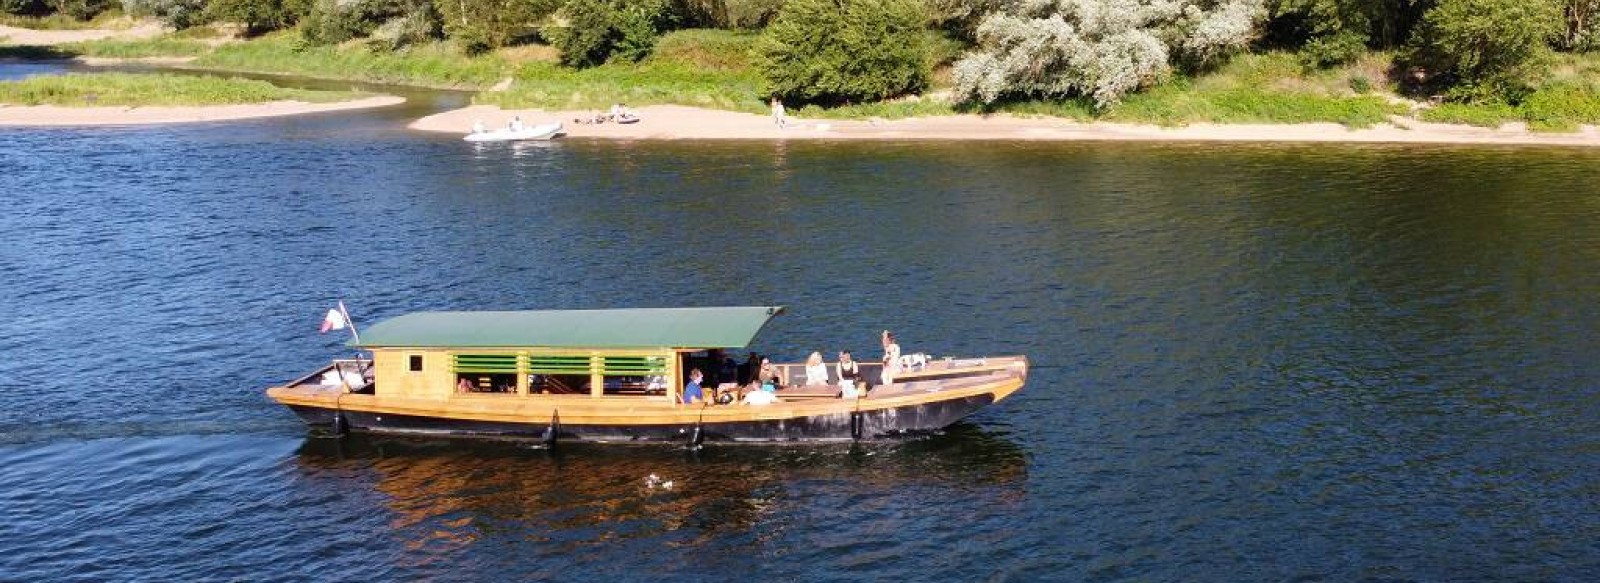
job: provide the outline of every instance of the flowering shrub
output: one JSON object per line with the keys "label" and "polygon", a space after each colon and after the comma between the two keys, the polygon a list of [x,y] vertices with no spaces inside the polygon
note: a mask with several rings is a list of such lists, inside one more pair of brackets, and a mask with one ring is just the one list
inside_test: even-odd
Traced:
{"label": "flowering shrub", "polygon": [[1170,71],[1172,61],[1205,64],[1245,45],[1262,13],[1262,0],[1017,0],[983,19],[976,32],[978,48],[956,63],[954,74],[959,95],[987,104],[1009,95],[1064,97],[1072,95],[1090,96],[1102,108],[1115,104],[1127,93],[1152,84]]}

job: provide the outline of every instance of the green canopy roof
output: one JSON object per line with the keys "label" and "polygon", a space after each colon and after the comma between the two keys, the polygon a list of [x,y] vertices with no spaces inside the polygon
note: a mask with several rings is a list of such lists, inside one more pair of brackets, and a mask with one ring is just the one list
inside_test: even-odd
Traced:
{"label": "green canopy roof", "polygon": [[747,346],[769,319],[782,311],[783,307],[701,307],[694,308],[603,309],[591,310],[418,312],[388,319],[361,331],[360,347],[551,347],[576,348],[730,348]]}

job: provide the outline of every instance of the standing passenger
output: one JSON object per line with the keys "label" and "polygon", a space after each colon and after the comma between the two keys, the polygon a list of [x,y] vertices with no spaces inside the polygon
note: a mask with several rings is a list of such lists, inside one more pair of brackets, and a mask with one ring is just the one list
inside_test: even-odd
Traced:
{"label": "standing passenger", "polygon": [[881,379],[883,386],[891,385],[894,377],[899,372],[900,348],[893,333],[887,330],[883,330],[881,338],[884,352]]}

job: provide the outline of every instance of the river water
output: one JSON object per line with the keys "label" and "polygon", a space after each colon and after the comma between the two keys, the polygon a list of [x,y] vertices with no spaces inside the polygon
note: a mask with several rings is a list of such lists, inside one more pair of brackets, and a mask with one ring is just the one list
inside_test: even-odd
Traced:
{"label": "river water", "polygon": [[[1313,145],[563,141],[481,147],[400,129],[405,121],[464,100],[459,94],[415,92],[412,105],[382,110],[200,126],[0,131],[0,581],[222,580],[951,581],[1588,581],[1600,573],[1600,374],[1593,365],[1600,350],[1600,152],[1573,149]],[[788,306],[753,347],[794,361],[813,350],[852,349],[876,358],[875,332],[894,328],[906,350],[945,355],[1028,354],[1036,368],[1023,391],[933,439],[852,446],[597,447],[316,438],[261,391],[348,352],[340,337],[315,333],[323,312],[342,297],[359,324],[415,310],[778,304]],[[646,488],[650,473],[675,482],[672,490]]]}

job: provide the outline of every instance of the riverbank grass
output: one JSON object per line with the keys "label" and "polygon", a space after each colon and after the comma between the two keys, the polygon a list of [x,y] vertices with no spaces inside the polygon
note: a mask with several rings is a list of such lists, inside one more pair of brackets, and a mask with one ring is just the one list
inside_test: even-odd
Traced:
{"label": "riverbank grass", "polygon": [[376,50],[358,42],[335,46],[318,46],[306,44],[297,32],[289,31],[247,41],[224,44],[201,56],[192,63],[196,67],[229,71],[296,75],[319,78],[408,85],[439,88],[486,89],[511,71],[511,64],[496,54],[473,56],[463,55],[451,45],[443,42],[406,48],[398,51]]}
{"label": "riverbank grass", "polygon": [[620,102],[633,106],[670,104],[755,113],[766,111],[760,96],[760,77],[751,65],[750,56],[757,34],[718,30],[684,30],[663,35],[651,56],[638,63],[614,63],[582,70],[569,69],[548,61],[523,62],[513,71],[513,85],[506,91],[481,93],[474,98],[474,103],[510,108],[537,108],[557,110],[590,109],[602,110]]}
{"label": "riverbank grass", "polygon": [[289,100],[318,103],[344,101],[370,96],[359,92],[306,90],[282,88],[263,81],[242,79],[163,74],[107,73],[89,73],[31,77],[26,79],[0,82],[0,103],[25,106],[46,105],[73,107],[117,106],[194,106],[247,104]]}

